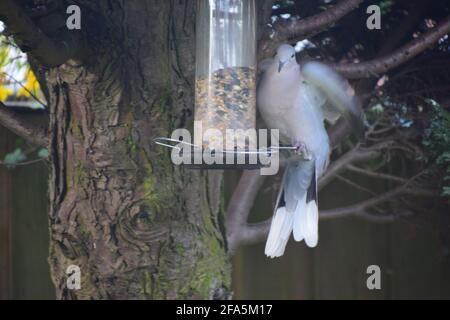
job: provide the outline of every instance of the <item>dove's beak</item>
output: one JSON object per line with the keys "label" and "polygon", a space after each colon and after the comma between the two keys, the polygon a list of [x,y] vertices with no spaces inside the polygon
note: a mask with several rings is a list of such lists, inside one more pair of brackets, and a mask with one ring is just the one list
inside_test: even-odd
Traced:
{"label": "dove's beak", "polygon": [[279,61],[278,72],[280,73],[282,69],[286,63],[287,62],[282,62],[281,60]]}

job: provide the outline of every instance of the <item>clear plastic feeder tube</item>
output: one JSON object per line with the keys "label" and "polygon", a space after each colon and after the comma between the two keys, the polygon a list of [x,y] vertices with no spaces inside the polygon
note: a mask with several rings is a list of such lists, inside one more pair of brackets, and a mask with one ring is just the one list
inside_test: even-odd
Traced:
{"label": "clear plastic feeder tube", "polygon": [[195,121],[201,121],[203,133],[210,129],[216,129],[216,133],[194,138],[197,144],[200,140],[203,147],[217,150],[225,149],[226,129],[234,129],[236,141],[247,141],[246,146],[238,145],[239,149],[246,148],[250,145],[255,145],[252,136],[245,133],[246,130],[255,128],[256,114],[256,47],[257,43],[256,32],[257,23],[256,16],[256,0],[197,0],[197,29],[196,54]]}

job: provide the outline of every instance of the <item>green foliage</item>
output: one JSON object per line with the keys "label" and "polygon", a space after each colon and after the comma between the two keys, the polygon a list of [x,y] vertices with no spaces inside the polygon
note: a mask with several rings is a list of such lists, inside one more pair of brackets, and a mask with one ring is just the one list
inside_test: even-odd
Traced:
{"label": "green foliage", "polygon": [[378,4],[379,6],[382,14],[386,14],[390,12],[393,6],[393,1],[391,0],[383,0]]}
{"label": "green foliage", "polygon": [[382,104],[380,103],[377,104],[373,106],[369,109],[369,112],[375,114],[380,114],[384,112],[384,108]]}
{"label": "green foliage", "polygon": [[291,0],[279,0],[274,3],[274,6],[276,9],[281,8],[285,9],[286,8],[292,7],[294,4],[295,6],[295,2]]}
{"label": "green foliage", "polygon": [[49,157],[49,151],[45,148],[41,148],[38,152],[38,154],[37,154],[39,158],[41,158],[45,159]]}
{"label": "green foliage", "polygon": [[21,148],[17,148],[12,152],[6,155],[3,162],[5,166],[9,169],[12,169],[16,167],[18,163],[23,162],[25,159],[26,161],[26,156],[24,152],[23,152]]}
{"label": "green foliage", "polygon": [[441,195],[445,197],[449,197],[450,199],[450,187],[448,187],[444,186],[442,191]]}
{"label": "green foliage", "polygon": [[425,136],[423,140],[423,144],[431,154],[431,161],[433,161],[443,170],[444,174],[443,178],[442,195],[443,196],[450,198],[450,112],[446,110],[433,100],[430,99],[426,102],[432,106],[433,110],[429,127],[425,131]]}

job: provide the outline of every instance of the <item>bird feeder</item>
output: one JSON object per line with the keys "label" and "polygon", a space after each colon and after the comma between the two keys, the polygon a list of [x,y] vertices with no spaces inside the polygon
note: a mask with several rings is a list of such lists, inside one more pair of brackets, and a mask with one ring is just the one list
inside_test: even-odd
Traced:
{"label": "bird feeder", "polygon": [[195,144],[211,150],[222,151],[225,147],[223,143],[227,128],[234,130],[235,150],[247,150],[252,146],[257,147],[253,137],[244,134],[246,130],[255,128],[256,116],[256,47],[257,43],[256,32],[256,0],[197,0],[196,47],[196,74],[195,97],[195,120],[202,125],[202,136],[194,136]]}
{"label": "bird feeder", "polygon": [[[268,163],[262,163],[260,157],[255,161],[247,161],[257,155],[274,153],[265,147],[258,151],[256,129],[256,75],[257,25],[256,0],[197,0],[196,45],[195,111],[194,134],[194,143],[166,138],[158,138],[154,140],[157,144],[177,149],[182,145],[192,147],[192,159],[200,159],[203,151],[210,151],[223,161],[212,164],[204,162],[199,162],[184,164],[191,168],[222,169],[254,169],[264,167]],[[231,165],[227,162],[231,157],[235,159]],[[199,131],[196,126],[202,126]],[[171,144],[177,142],[177,147]]]}

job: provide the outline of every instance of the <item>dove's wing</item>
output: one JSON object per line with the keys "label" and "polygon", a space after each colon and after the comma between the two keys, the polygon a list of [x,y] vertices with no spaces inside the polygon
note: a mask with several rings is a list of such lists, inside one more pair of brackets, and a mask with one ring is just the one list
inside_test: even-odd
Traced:
{"label": "dove's wing", "polygon": [[334,125],[341,116],[341,115],[331,104],[327,102],[328,103],[324,103],[321,110],[323,115],[323,118],[332,125]]}
{"label": "dove's wing", "polygon": [[301,68],[302,75],[305,81],[318,89],[324,94],[328,102],[324,104],[322,110],[324,118],[331,122],[335,122],[340,114],[352,125],[352,129],[357,133],[360,138],[364,137],[365,125],[365,117],[359,101],[347,81],[328,66],[319,62],[313,61],[304,64]]}

